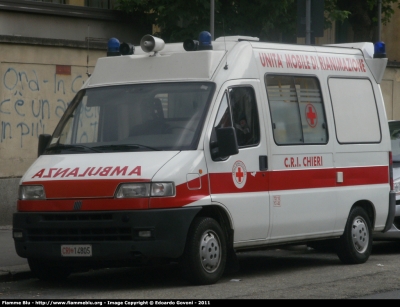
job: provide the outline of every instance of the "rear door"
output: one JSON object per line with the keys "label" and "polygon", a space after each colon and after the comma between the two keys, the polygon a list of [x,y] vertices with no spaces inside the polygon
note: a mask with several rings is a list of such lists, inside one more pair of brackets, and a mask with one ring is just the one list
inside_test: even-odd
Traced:
{"label": "rear door", "polygon": [[269,162],[271,202],[271,218],[272,222],[271,237],[272,241],[282,241],[322,236],[333,232],[337,208],[336,203],[336,175],[333,165],[333,142],[329,138],[327,117],[331,116],[324,103],[319,81],[315,76],[279,74],[266,74],[265,79],[271,122],[267,128],[272,134],[270,141],[272,153]]}

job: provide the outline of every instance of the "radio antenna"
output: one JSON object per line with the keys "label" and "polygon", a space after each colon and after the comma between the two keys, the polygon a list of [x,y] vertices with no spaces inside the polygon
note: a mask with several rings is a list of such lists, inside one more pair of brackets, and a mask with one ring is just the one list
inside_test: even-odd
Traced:
{"label": "radio antenna", "polygon": [[90,26],[88,25],[87,43],[87,71],[86,73],[89,78],[92,75],[88,72],[89,60],[89,39],[90,41],[89,30]]}
{"label": "radio antenna", "polygon": [[226,43],[225,39],[224,24],[224,20],[222,20],[223,25],[223,29],[224,45],[226,57],[226,63],[224,67],[225,71],[226,70],[228,69],[227,56]]}

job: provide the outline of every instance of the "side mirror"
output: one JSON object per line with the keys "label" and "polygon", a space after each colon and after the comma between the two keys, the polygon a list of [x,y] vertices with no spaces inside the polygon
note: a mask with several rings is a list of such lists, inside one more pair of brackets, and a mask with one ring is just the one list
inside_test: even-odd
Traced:
{"label": "side mirror", "polygon": [[51,135],[47,134],[41,134],[39,135],[38,148],[38,157],[43,154],[43,153],[49,144],[52,137]]}
{"label": "side mirror", "polygon": [[211,144],[212,153],[214,158],[231,156],[232,155],[238,154],[239,150],[238,151],[238,146],[235,129],[232,127],[226,127],[222,128],[215,128],[216,135],[217,139],[217,142]]}

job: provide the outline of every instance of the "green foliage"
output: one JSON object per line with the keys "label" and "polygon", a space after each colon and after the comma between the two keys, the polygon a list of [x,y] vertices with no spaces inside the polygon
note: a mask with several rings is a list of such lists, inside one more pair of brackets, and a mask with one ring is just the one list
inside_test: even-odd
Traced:
{"label": "green foliage", "polygon": [[[325,0],[325,5],[332,9],[335,8],[339,10],[348,12],[348,16],[346,18],[352,27],[354,34],[353,41],[375,41],[378,35],[377,30],[379,18],[378,17],[378,8],[379,0]],[[394,12],[393,8],[396,4],[398,5],[399,0],[381,0],[381,24],[386,25],[390,20]]]}
{"label": "green foliage", "polygon": [[[240,35],[255,36],[266,41],[275,41],[294,42],[296,38],[296,24],[297,0],[239,0],[215,0],[214,29],[215,37],[227,35]],[[167,42],[175,42],[182,41],[188,38],[196,39],[199,33],[204,30],[210,31],[210,10],[211,0],[118,0],[120,10],[132,13],[146,13],[143,22],[159,26],[160,32],[154,34],[161,37]],[[332,27],[333,21],[342,22],[346,20],[352,25],[355,35],[355,39],[371,40],[377,25],[378,0],[316,0],[325,2],[325,28]],[[381,0],[382,4],[381,9],[381,21],[384,25],[388,23],[394,12],[393,5],[398,4],[399,0]]]}
{"label": "green foliage", "polygon": [[[214,29],[215,37],[226,35],[241,35],[256,36],[263,40],[278,41],[283,37],[289,37],[289,39],[295,39],[296,21],[296,0],[252,0],[250,5],[249,0],[215,0]],[[157,25],[161,29],[161,33],[155,33],[156,36],[160,36],[167,42],[173,42],[182,41],[188,38],[196,39],[201,31],[205,30],[210,31],[210,0],[132,0],[119,0],[119,9],[128,12],[147,12],[147,21]]]}
{"label": "green foliage", "polygon": [[351,13],[350,11],[338,8],[337,4],[337,0],[326,0],[324,5],[326,21],[325,24],[325,28],[331,28],[333,21],[342,22],[347,19]]}
{"label": "green foliage", "polygon": [[[351,19],[354,18],[363,18],[371,20],[376,25],[378,20],[377,16],[378,12],[378,6],[379,0],[325,0],[325,7],[328,14],[332,10],[337,10],[342,12],[346,12],[347,16],[345,17]],[[381,0],[381,14],[382,12],[381,21],[384,25],[389,22],[394,12],[393,7],[394,4],[398,4],[399,0]],[[338,20],[344,20],[339,18]],[[332,19],[335,20],[335,18]]]}

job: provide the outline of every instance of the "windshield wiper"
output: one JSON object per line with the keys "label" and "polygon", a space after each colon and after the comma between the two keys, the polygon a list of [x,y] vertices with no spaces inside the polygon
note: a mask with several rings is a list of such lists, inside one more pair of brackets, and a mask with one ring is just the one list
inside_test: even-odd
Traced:
{"label": "windshield wiper", "polygon": [[66,144],[58,144],[56,145],[48,148],[45,150],[57,150],[59,149],[64,150],[62,149],[71,150],[82,150],[95,152],[102,153],[103,151],[96,149],[95,148],[82,145],[74,144],[64,145]]}
{"label": "windshield wiper", "polygon": [[130,149],[128,150],[135,149],[149,149],[155,151],[159,151],[162,149],[159,149],[152,147],[144,145],[138,144],[115,144],[111,145],[105,145],[93,147],[99,149],[106,150],[108,149],[116,151]]}

